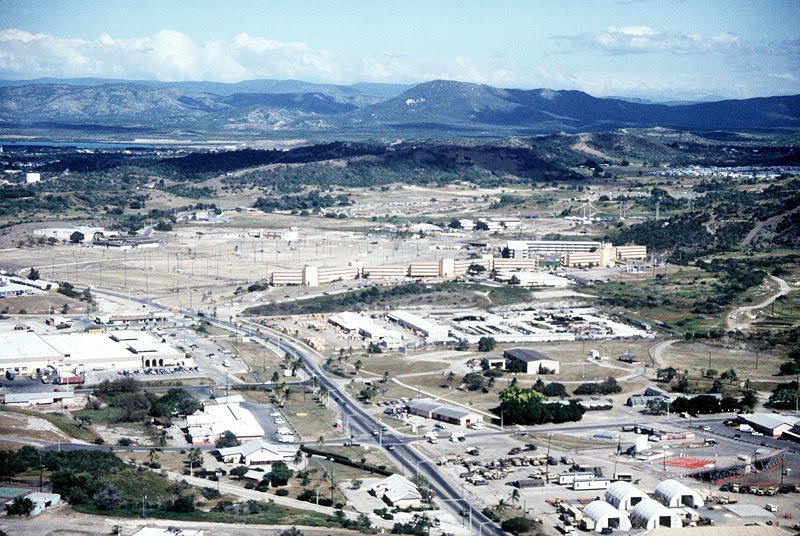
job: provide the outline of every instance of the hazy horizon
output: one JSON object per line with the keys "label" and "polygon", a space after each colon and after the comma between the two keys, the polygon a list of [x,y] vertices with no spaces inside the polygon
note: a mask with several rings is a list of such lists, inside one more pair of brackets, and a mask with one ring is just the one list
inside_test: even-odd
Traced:
{"label": "hazy horizon", "polygon": [[43,1],[0,0],[4,15],[0,31],[0,78],[7,80],[46,78],[106,78],[128,80],[235,82],[260,79],[297,80],[325,84],[383,83],[412,85],[435,79],[457,80],[500,87],[581,90],[593,95],[663,100],[695,100],[745,98],[800,93],[800,3],[790,0],[739,2],[712,0],[702,2],[613,0],[587,2],[461,1],[382,3],[360,0],[341,4],[311,0],[260,2],[245,0],[224,4],[210,0],[191,2]]}

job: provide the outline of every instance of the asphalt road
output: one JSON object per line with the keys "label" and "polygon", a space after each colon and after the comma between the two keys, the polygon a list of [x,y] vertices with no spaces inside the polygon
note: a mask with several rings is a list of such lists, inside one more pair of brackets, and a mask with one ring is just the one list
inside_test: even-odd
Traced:
{"label": "asphalt road", "polygon": [[[483,527],[487,525],[486,533],[501,536],[506,533],[478,510],[470,507],[462,498],[460,493],[453,484],[437,471],[433,462],[420,455],[413,447],[403,444],[395,434],[388,432],[379,437],[372,435],[373,430],[381,430],[382,425],[378,420],[350,401],[347,396],[337,385],[324,374],[315,360],[311,358],[306,349],[276,333],[262,329],[261,335],[257,335],[252,329],[225,320],[203,317],[203,319],[226,330],[273,343],[282,351],[290,354],[304,363],[305,369],[309,374],[318,378],[320,384],[328,390],[330,398],[340,406],[341,413],[346,416],[352,431],[367,438],[366,441],[379,444],[380,439],[385,446],[396,445],[396,450],[386,450],[386,454],[397,464],[412,474],[420,474],[426,477],[438,501],[458,519],[461,511],[470,508],[473,531],[477,528],[480,535],[484,533]],[[112,292],[95,289],[97,294],[107,294],[118,298],[127,299],[162,309],[170,309],[152,299],[135,297]]]}

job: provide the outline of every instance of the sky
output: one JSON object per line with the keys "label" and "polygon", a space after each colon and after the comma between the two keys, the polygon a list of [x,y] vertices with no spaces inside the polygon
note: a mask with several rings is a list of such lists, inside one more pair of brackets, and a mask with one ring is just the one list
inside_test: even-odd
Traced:
{"label": "sky", "polygon": [[448,79],[518,88],[577,89],[598,96],[620,96],[667,100],[696,100],[712,98],[741,98],[800,93],[800,0],[343,0],[217,0],[0,0],[0,79],[99,77],[132,80],[194,80],[232,82],[255,79],[297,79],[314,82],[345,84],[360,82],[417,83],[435,79]]}

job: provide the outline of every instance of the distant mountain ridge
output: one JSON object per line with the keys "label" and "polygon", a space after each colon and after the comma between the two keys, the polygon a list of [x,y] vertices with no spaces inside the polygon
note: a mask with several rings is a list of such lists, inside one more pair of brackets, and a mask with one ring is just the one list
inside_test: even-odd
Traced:
{"label": "distant mountain ridge", "polygon": [[384,136],[413,133],[418,136],[494,136],[562,132],[606,131],[621,128],[660,127],[697,130],[763,130],[800,128],[800,95],[669,105],[614,98],[598,98],[576,90],[511,89],[447,80],[435,80],[411,87],[386,84],[325,85],[296,81],[255,80],[230,84],[198,82],[124,82],[95,79],[77,79],[55,84],[44,78],[28,84],[0,80],[0,127],[24,129],[25,125],[70,124],[78,128],[82,123],[172,132],[189,130],[199,134],[223,133],[249,135],[284,133],[297,136],[358,137]]}

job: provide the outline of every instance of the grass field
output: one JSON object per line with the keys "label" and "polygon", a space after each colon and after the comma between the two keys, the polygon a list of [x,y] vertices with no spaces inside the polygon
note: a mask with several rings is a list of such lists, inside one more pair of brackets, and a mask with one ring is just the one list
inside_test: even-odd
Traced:
{"label": "grass field", "polygon": [[49,422],[69,436],[82,441],[91,442],[100,437],[90,428],[79,426],[76,421],[62,414],[49,413],[39,412],[21,408],[11,407],[4,405],[0,405],[0,411],[12,412],[41,418]]}
{"label": "grass field", "polygon": [[643,275],[641,279],[601,283],[585,289],[584,292],[594,294],[607,303],[612,310],[651,324],[666,326],[683,333],[687,332],[706,331],[724,327],[723,315],[705,315],[691,312],[695,303],[714,295],[713,285],[717,280],[714,276],[703,270],[691,267],[682,267],[663,278],[652,278]]}
{"label": "grass field", "polygon": [[755,352],[746,349],[736,348],[727,348],[695,342],[678,342],[670,347],[663,355],[666,363],[680,371],[688,370],[690,379],[697,379],[701,377],[702,372],[710,368],[722,372],[731,369],[735,370],[740,381],[746,379],[766,381],[774,380],[781,364],[786,358],[774,353],[759,352],[757,357]]}

